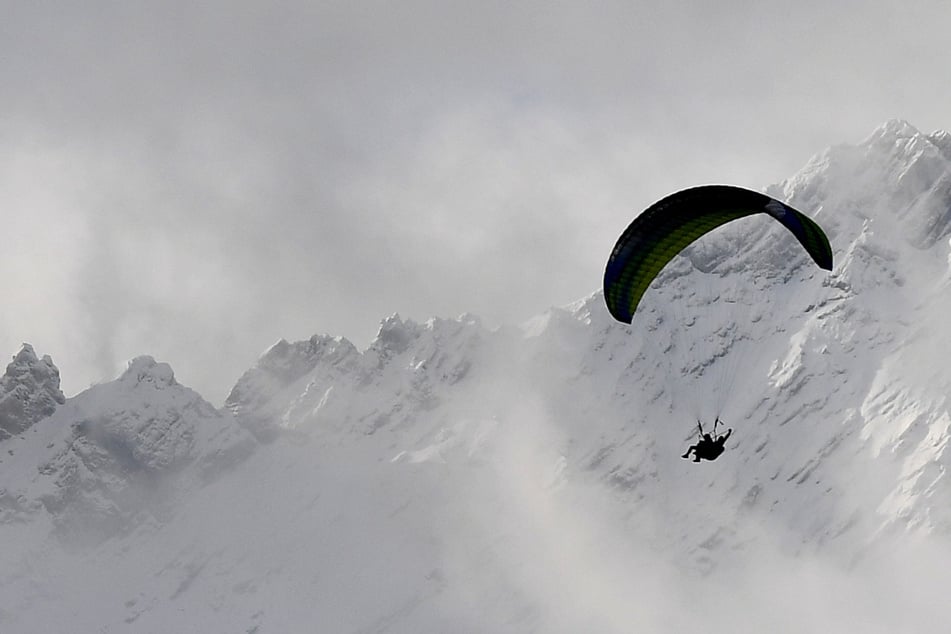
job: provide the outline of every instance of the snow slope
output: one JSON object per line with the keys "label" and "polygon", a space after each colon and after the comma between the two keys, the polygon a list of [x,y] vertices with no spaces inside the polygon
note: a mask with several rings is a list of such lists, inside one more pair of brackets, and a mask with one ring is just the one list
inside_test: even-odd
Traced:
{"label": "snow slope", "polygon": [[[698,243],[663,272],[631,327],[610,320],[599,292],[516,327],[487,329],[472,315],[420,323],[391,316],[367,351],[330,335],[276,344],[237,382],[221,412],[175,381],[169,366],[139,357],[121,377],[62,402],[55,365],[24,348],[0,383],[4,390],[30,366],[44,379],[18,389],[31,407],[20,408],[0,448],[0,531],[5,547],[0,562],[0,625],[4,631],[355,632],[668,632],[700,627],[725,631],[933,631],[944,622],[939,591],[949,582],[949,386],[947,325],[951,224],[951,134],[922,134],[904,121],[889,121],[859,145],[834,147],[814,157],[797,175],[766,190],[815,217],[830,235],[837,262],[831,275],[818,270],[777,223],[746,221]],[[715,463],[696,465],[678,457],[695,437],[695,418],[717,415],[736,430],[727,453]]]}

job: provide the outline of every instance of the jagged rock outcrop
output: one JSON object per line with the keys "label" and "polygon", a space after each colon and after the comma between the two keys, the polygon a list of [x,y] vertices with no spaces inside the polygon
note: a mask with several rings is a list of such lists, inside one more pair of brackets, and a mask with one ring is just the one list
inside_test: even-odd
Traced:
{"label": "jagged rock outcrop", "polygon": [[329,388],[341,378],[352,372],[359,366],[361,355],[347,339],[315,336],[308,340],[291,344],[282,339],[271,347],[259,360],[255,366],[240,378],[226,400],[225,406],[237,420],[261,440],[273,440],[278,430],[291,426],[292,414],[286,410],[288,398],[302,405],[307,394],[322,390],[319,401],[314,407],[314,413],[327,406],[333,396]]}
{"label": "jagged rock outcrop", "polygon": [[489,334],[473,316],[465,315],[455,320],[433,319],[422,325],[393,315],[382,322],[377,336],[367,350],[360,352],[346,339],[320,336],[292,344],[282,340],[266,352],[255,366],[241,377],[226,401],[226,406],[240,422],[262,439],[272,439],[282,430],[319,429],[345,429],[352,433],[372,433],[385,426],[407,421],[434,408],[449,397],[442,392],[462,380],[483,355]]}
{"label": "jagged rock outcrop", "polygon": [[7,366],[5,374],[0,379],[0,441],[23,432],[36,422],[52,414],[58,406],[65,402],[65,397],[60,388],[60,378],[59,371],[48,354],[38,358],[31,344],[23,344],[22,349]]}

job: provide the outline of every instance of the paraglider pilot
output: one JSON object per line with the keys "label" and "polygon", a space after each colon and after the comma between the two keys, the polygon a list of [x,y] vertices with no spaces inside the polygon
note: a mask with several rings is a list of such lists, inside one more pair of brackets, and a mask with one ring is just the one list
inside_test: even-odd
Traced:
{"label": "paraglider pilot", "polygon": [[698,425],[700,437],[697,443],[689,447],[686,453],[681,456],[688,459],[692,451],[694,455],[693,462],[699,462],[703,459],[712,461],[718,458],[724,451],[724,445],[726,441],[732,433],[732,427],[726,433],[716,437],[716,427],[720,422],[717,416],[714,425],[713,437],[710,433],[704,433],[702,429],[702,425],[698,419]]}

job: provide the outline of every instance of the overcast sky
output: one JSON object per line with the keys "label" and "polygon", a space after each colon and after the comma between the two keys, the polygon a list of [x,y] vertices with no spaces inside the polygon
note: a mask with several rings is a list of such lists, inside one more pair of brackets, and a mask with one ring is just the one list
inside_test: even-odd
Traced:
{"label": "overcast sky", "polygon": [[179,379],[219,405],[235,380],[273,341],[330,332],[367,346],[381,319],[394,312],[416,320],[474,312],[489,324],[514,323],[599,289],[602,267],[616,238],[637,211],[676,188],[721,181],[759,189],[789,176],[828,145],[858,142],[888,118],[905,118],[924,132],[951,127],[946,34],[951,4],[944,2],[523,2],[204,2],[6,2],[0,31],[0,354],[13,356],[25,340],[55,359],[68,395],[116,375],[131,357],[147,353],[172,364]]}

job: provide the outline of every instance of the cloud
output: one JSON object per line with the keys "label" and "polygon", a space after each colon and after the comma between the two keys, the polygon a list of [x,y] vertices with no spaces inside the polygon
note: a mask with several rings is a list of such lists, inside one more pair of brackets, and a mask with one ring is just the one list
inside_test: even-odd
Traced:
{"label": "cloud", "polygon": [[[564,457],[566,448],[575,444],[562,432],[541,401],[522,393],[523,401],[500,415],[488,445],[482,445],[464,487],[436,517],[445,562],[446,596],[455,621],[482,631],[607,632],[668,632],[672,631],[745,632],[861,631],[874,633],[931,631],[943,620],[940,594],[947,585],[947,545],[938,537],[900,533],[882,538],[872,549],[855,543],[838,551],[803,542],[794,528],[760,515],[707,517],[709,527],[743,535],[742,544],[677,545],[676,536],[697,528],[683,523],[702,519],[689,508],[691,496],[703,496],[704,488],[691,491],[671,486],[647,487],[646,491],[666,490],[672,498],[667,501],[611,488]],[[862,554],[850,560],[844,553],[858,551]],[[704,552],[710,567],[697,559]]]}

